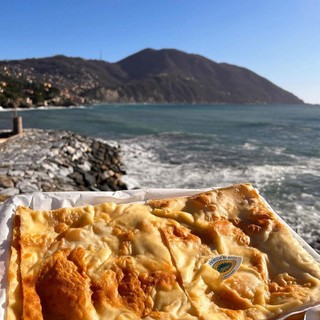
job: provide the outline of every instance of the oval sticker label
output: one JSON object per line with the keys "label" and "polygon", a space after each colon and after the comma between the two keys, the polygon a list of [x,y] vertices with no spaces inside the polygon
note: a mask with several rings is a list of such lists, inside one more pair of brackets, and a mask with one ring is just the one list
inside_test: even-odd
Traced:
{"label": "oval sticker label", "polygon": [[207,264],[217,271],[222,275],[224,279],[226,279],[232,276],[239,268],[242,262],[243,258],[239,256],[233,256],[221,255],[210,259],[207,262]]}

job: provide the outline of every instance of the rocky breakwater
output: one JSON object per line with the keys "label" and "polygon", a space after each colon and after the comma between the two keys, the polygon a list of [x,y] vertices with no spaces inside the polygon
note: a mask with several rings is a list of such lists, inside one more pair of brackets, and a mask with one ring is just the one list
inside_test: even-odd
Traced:
{"label": "rocky breakwater", "polygon": [[101,141],[82,136],[71,132],[34,129],[27,129],[23,134],[0,145],[0,197],[11,196],[22,193],[31,193],[37,191],[83,191],[87,190],[96,191],[111,191],[127,189],[127,186],[120,180],[125,171],[119,157],[119,147],[113,147]]}

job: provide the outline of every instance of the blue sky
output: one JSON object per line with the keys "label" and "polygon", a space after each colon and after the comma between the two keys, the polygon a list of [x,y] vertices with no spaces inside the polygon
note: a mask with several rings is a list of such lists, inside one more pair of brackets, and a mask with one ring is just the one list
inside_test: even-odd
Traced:
{"label": "blue sky", "polygon": [[99,59],[101,54],[103,59],[113,63],[144,48],[174,48],[191,53],[197,53],[217,62],[226,62],[245,67],[255,72],[310,103],[320,103],[320,0],[143,0],[0,0],[1,15],[0,40],[0,60],[50,56],[58,54],[88,58]]}

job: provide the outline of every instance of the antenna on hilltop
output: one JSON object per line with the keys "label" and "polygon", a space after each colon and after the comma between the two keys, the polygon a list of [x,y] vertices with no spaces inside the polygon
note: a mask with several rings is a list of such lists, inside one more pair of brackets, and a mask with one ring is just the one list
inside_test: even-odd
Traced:
{"label": "antenna on hilltop", "polygon": [[102,60],[102,51],[100,49],[99,54],[99,59]]}

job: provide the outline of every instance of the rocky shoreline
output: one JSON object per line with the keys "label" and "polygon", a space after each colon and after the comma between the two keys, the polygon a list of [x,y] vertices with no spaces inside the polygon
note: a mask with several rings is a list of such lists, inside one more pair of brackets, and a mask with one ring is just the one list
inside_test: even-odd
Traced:
{"label": "rocky shoreline", "polygon": [[[120,158],[121,151],[119,146],[112,146],[98,139],[94,139],[67,131],[32,129],[25,129],[23,134],[9,138],[6,142],[0,143],[0,202],[11,196],[35,192],[74,191],[108,191],[125,190],[129,188],[122,179],[126,172]],[[307,242],[320,253],[319,238],[312,238]],[[9,132],[1,131],[3,137],[7,137]]]}
{"label": "rocky shoreline", "polygon": [[127,189],[126,185],[121,179],[122,175],[125,174],[125,170],[120,160],[120,148],[108,145],[102,141],[86,137],[67,131],[44,130],[38,129],[26,129],[23,134],[0,144],[0,196],[4,197],[8,196],[12,196],[23,193],[30,193],[38,191],[48,192],[51,191],[84,191],[88,190],[93,191],[114,191]]}

